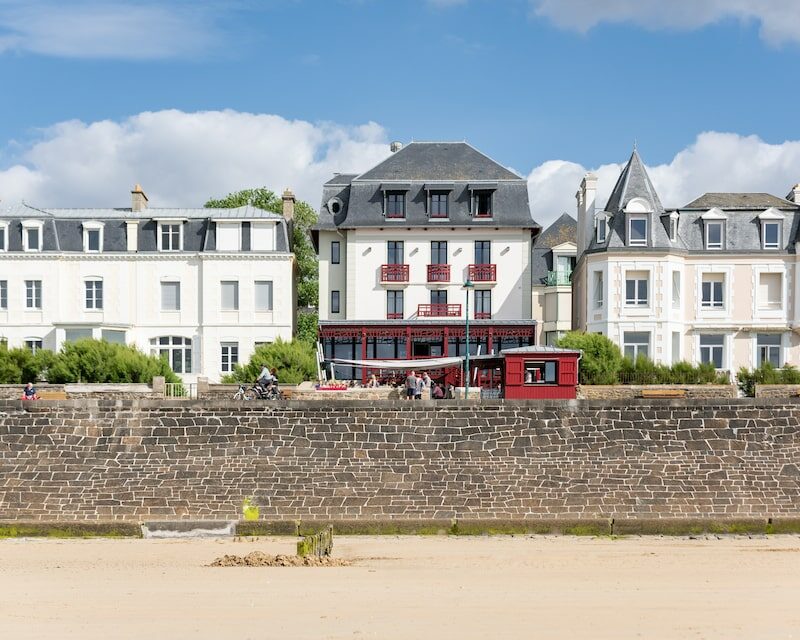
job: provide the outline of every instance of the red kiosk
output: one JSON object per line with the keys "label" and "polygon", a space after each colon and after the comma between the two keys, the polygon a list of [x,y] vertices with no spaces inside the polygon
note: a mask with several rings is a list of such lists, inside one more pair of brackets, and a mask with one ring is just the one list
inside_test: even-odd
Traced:
{"label": "red kiosk", "polygon": [[499,354],[503,357],[504,375],[503,397],[507,399],[576,399],[578,379],[578,365],[581,355],[580,351],[547,346],[529,346],[504,350]]}

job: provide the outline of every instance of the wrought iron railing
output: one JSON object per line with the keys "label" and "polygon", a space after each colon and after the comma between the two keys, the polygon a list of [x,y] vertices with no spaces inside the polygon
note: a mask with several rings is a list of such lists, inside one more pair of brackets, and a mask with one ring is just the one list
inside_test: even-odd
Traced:
{"label": "wrought iron railing", "polygon": [[422,304],[418,305],[417,317],[461,317],[461,304],[432,303],[434,304]]}
{"label": "wrought iron railing", "polygon": [[450,264],[429,264],[427,267],[427,282],[450,282]]}
{"label": "wrought iron railing", "polygon": [[468,278],[473,282],[496,282],[496,264],[470,264],[468,268]]}
{"label": "wrought iron railing", "polygon": [[546,279],[546,286],[570,286],[572,283],[572,271],[548,271]]}
{"label": "wrought iron railing", "polygon": [[409,264],[383,264],[381,268],[380,276],[383,283],[390,282],[408,282],[409,278]]}

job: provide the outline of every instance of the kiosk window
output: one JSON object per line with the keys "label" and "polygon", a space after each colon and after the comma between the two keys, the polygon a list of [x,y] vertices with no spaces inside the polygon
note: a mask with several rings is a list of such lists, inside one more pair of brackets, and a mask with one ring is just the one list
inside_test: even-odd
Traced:
{"label": "kiosk window", "polygon": [[525,384],[557,384],[557,361],[525,361],[525,376],[524,380]]}

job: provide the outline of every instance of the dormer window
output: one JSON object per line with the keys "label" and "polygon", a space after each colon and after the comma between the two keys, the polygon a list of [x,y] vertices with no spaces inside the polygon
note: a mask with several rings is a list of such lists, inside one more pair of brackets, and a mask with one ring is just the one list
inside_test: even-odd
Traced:
{"label": "dormer window", "polygon": [[388,191],[386,194],[386,207],[385,212],[386,218],[405,218],[405,197],[406,195],[404,191]]}
{"label": "dormer window", "polygon": [[216,222],[216,251],[232,251],[230,252],[240,251],[241,247],[241,223],[230,223]]}
{"label": "dormer window", "polygon": [[23,251],[30,252],[38,252],[42,250],[43,222],[34,220],[22,221],[22,229]]}
{"label": "dormer window", "polygon": [[8,223],[0,222],[0,252],[8,251]]}
{"label": "dormer window", "polygon": [[173,220],[167,221],[165,220],[158,223],[158,250],[162,252],[174,252],[181,251],[183,247],[182,221]]}
{"label": "dormer window", "polygon": [[671,242],[676,242],[677,238],[678,224],[679,216],[677,212],[672,212],[669,217],[669,238]]}
{"label": "dormer window", "polygon": [[596,240],[598,244],[606,243],[607,231],[607,221],[605,216],[599,216],[596,222]]}
{"label": "dormer window", "polygon": [[632,215],[628,214],[628,246],[647,246],[648,230],[648,215]]}
{"label": "dormer window", "polygon": [[781,248],[783,221],[784,217],[779,211],[774,208],[770,208],[759,215],[761,227],[762,248],[766,250],[776,250]]}
{"label": "dormer window", "polygon": [[475,191],[473,196],[474,200],[474,217],[485,218],[489,218],[493,216],[492,203],[492,198],[493,192],[489,190],[483,190],[479,191]]}
{"label": "dormer window", "polygon": [[84,252],[91,253],[101,252],[103,244],[103,223],[94,221],[83,223],[83,242]]}
{"label": "dormer window", "polygon": [[705,242],[707,250],[721,250],[723,247],[723,241],[724,221],[706,221],[705,226]]}
{"label": "dormer window", "polygon": [[449,213],[448,210],[448,201],[449,191],[432,191],[430,194],[430,218],[448,218]]}

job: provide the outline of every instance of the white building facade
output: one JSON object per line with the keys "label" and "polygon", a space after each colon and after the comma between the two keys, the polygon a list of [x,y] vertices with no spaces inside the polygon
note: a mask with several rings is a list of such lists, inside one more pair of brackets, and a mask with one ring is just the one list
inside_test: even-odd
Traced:
{"label": "white building facade", "polygon": [[578,263],[573,280],[575,296],[574,326],[584,331],[604,333],[619,345],[627,357],[643,354],[656,361],[669,364],[681,361],[713,364],[717,369],[735,372],[741,367],[754,368],[767,361],[777,367],[800,362],[798,319],[797,238],[800,207],[797,187],[785,199],[763,193],[708,193],[679,209],[664,210],[637,152],[633,153],[603,211],[595,211],[596,177],[586,175],[578,193]]}
{"label": "white building facade", "polygon": [[[134,345],[146,353],[163,356],[186,383],[203,376],[214,382],[233,369],[235,363],[246,362],[258,344],[293,337],[295,312],[294,257],[290,248],[287,220],[282,216],[248,206],[236,209],[150,209],[144,192],[136,185],[131,209],[39,209],[26,205],[0,207],[0,338],[11,347],[58,350],[66,342],[86,337]],[[284,215],[291,220],[295,196],[284,193]]]}

